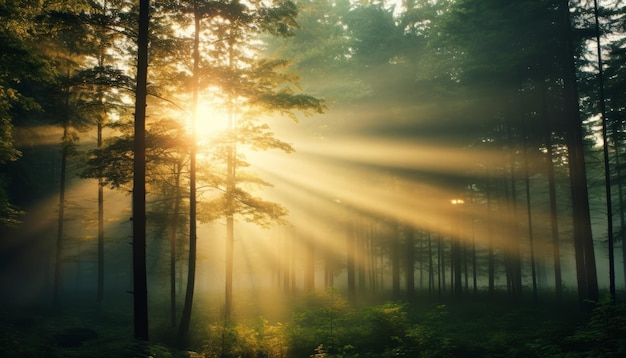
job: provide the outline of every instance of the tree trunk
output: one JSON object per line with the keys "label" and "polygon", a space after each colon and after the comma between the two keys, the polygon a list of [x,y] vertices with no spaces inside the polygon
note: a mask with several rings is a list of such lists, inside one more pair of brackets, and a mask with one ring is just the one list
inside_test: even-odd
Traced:
{"label": "tree trunk", "polygon": [[347,281],[348,299],[353,302],[356,296],[355,273],[355,261],[356,257],[355,246],[355,234],[354,223],[350,222],[347,222],[348,230],[346,237],[346,251],[347,255],[346,259],[347,275]]}
{"label": "tree trunk", "polygon": [[[236,105],[236,100],[230,91],[227,95],[228,109],[228,127],[231,135],[230,142],[227,149],[226,200],[226,234],[225,257],[225,297],[224,316],[225,322],[230,321],[232,316],[233,286],[234,244],[234,221],[235,207],[234,198],[236,186],[237,154],[237,141],[236,136],[237,127],[235,115]],[[234,54],[235,34],[231,27],[231,32],[228,38],[228,65],[231,70],[234,68]],[[232,27],[236,26],[233,23]]]}
{"label": "tree trunk", "polygon": [[359,292],[365,292],[367,284],[367,278],[366,280],[367,272],[367,245],[366,224],[365,220],[362,218],[359,219],[359,224],[356,231],[356,251],[357,249],[356,258],[356,266],[358,281],[358,288]]}
{"label": "tree trunk", "polygon": [[467,243],[463,242],[462,246],[463,254],[462,258],[463,264],[464,274],[463,272],[464,278],[464,292],[468,293],[469,289],[469,273],[468,268],[469,270],[468,263],[468,254]]}
{"label": "tree trunk", "polygon": [[377,270],[378,272],[376,256],[377,249],[375,245],[375,231],[374,224],[370,224],[368,228],[367,239],[368,254],[369,270],[369,280],[370,288],[372,293],[376,293],[378,288],[378,281]]}
{"label": "tree trunk", "polygon": [[563,0],[561,6],[563,14],[562,22],[563,30],[563,39],[566,46],[564,61],[567,69],[564,76],[565,116],[565,133],[568,150],[568,157],[571,187],[574,244],[575,250],[579,301],[584,306],[588,300],[597,301],[599,296],[593,239],[592,235],[584,153],[582,121],[579,110],[578,95],[576,80],[576,66],[574,61],[575,55],[573,44],[568,0]]}
{"label": "tree trunk", "polygon": [[67,144],[65,141],[68,134],[67,124],[64,128],[63,145],[61,153],[60,180],[59,200],[58,217],[57,237],[56,244],[56,255],[54,281],[54,296],[53,301],[55,306],[58,305],[61,285],[62,254],[63,248],[64,221],[65,199],[66,172],[68,151]]}
{"label": "tree trunk", "polygon": [[526,118],[522,113],[523,119],[522,118],[523,136],[522,140],[523,144],[524,172],[525,191],[527,212],[527,221],[529,240],[529,250],[530,258],[533,299],[534,303],[538,302],[537,281],[534,244],[533,227],[531,203],[530,188],[529,166],[528,151],[527,127]]}
{"label": "tree trunk", "polygon": [[[104,182],[103,177],[99,176],[98,181],[98,226],[97,269],[97,301],[100,302],[104,299],[104,201],[103,190]],[[101,149],[103,145],[103,126],[106,119],[106,109],[103,110],[104,116],[97,120],[97,148]],[[102,42],[98,52],[98,65],[103,68],[105,67],[105,55],[106,51],[105,44]],[[99,91],[99,97],[100,103],[105,103],[104,91]],[[107,9],[107,4],[106,0],[103,2],[102,15],[106,15]]]}
{"label": "tree trunk", "polygon": [[405,255],[406,282],[407,298],[409,302],[413,301],[415,298],[415,240],[414,231],[412,227],[406,225],[406,234],[405,251],[406,257]]}
{"label": "tree trunk", "polygon": [[225,294],[224,317],[225,321],[227,322],[231,320],[232,312],[233,289],[234,243],[234,220],[231,214],[226,220],[226,238],[225,261]]}
{"label": "tree trunk", "polygon": [[325,289],[333,288],[334,284],[334,261],[333,254],[331,250],[326,250],[326,254],[324,266],[324,285]]}
{"label": "tree trunk", "polygon": [[186,348],[189,344],[189,331],[192,312],[193,300],[195,285],[196,253],[197,238],[196,205],[196,152],[197,148],[196,137],[196,131],[198,111],[199,62],[200,58],[199,51],[200,23],[200,14],[197,8],[197,3],[194,2],[194,30],[193,53],[193,63],[192,112],[190,156],[189,179],[189,249],[187,273],[187,279],[184,304],[181,316],[181,320],[178,332],[178,343],[180,348]]}
{"label": "tree trunk", "polygon": [[134,336],[136,340],[148,341],[148,312],[147,289],[146,254],[146,192],[145,183],[146,179],[145,144],[145,133],[148,57],[149,0],[140,0],[139,5],[138,32],[138,55],[135,111],[134,164],[133,203],[133,273],[134,281],[133,285],[134,293]]}
{"label": "tree trunk", "polygon": [[513,297],[520,297],[522,292],[521,277],[521,264],[518,229],[517,222],[516,167],[514,155],[513,138],[511,128],[511,123],[507,123],[507,134],[509,146],[510,181],[510,188],[505,184],[505,190],[507,199],[510,227],[508,231],[507,254],[507,263],[510,292]]}
{"label": "tree trunk", "polygon": [[425,245],[424,232],[420,230],[419,241],[419,247],[418,251],[419,261],[419,283],[418,287],[421,291],[422,290],[424,289],[424,276],[425,272],[424,268],[426,260],[425,259]]}
{"label": "tree trunk", "polygon": [[293,245],[293,239],[290,234],[285,236],[283,244],[283,268],[284,272],[283,277],[283,288],[285,293],[289,293],[291,290],[290,286],[291,284],[291,275],[293,274],[291,268],[291,255],[293,251],[292,247]]}
{"label": "tree trunk", "polygon": [[459,297],[462,295],[462,275],[461,258],[462,254],[461,241],[461,218],[460,209],[456,204],[453,208],[453,228],[451,236],[451,263],[452,267],[451,274],[451,280],[453,280],[453,284],[451,286],[453,295]]}
{"label": "tree trunk", "polygon": [[312,237],[309,237],[306,243],[306,249],[305,278],[304,282],[306,291],[313,291],[315,287],[314,288],[315,278],[315,244]]}
{"label": "tree trunk", "polygon": [[487,231],[488,253],[488,291],[490,295],[493,295],[495,291],[495,262],[494,245],[494,241],[492,227],[492,191],[490,183],[491,183],[489,172],[487,174],[487,214]]}
{"label": "tree trunk", "polygon": [[[550,208],[550,214],[551,232],[553,252],[554,279],[555,293],[557,302],[561,302],[563,286],[562,285],[561,268],[560,251],[560,243],[558,223],[558,217],[556,191],[556,184],[553,157],[553,153],[552,132],[550,124],[545,124],[545,130],[546,156],[548,177]],[[548,123],[547,118],[546,92],[545,83],[542,86],[542,104],[544,112],[544,123]]]}
{"label": "tree trunk", "polygon": [[177,163],[175,166],[175,199],[172,217],[170,224],[170,231],[169,235],[170,247],[170,305],[171,327],[176,327],[176,250],[176,246],[180,208],[181,194],[180,190],[181,164]]}
{"label": "tree trunk", "polygon": [[400,236],[398,224],[394,222],[391,224],[393,225],[391,243],[391,253],[392,275],[392,295],[394,299],[400,299],[400,240],[399,236]]}
{"label": "tree trunk", "polygon": [[[626,206],[624,202],[623,191],[623,184],[621,180],[617,180],[618,199],[619,207],[619,221],[620,219],[619,239],[622,243],[623,276],[626,283],[626,219],[625,214]],[[615,125],[612,132],[615,155],[616,178],[622,178],[621,159],[621,153],[619,135],[622,131],[617,124]]]}
{"label": "tree trunk", "polygon": [[607,128],[606,107],[604,89],[604,78],[603,65],[601,53],[600,28],[599,24],[598,7],[598,1],[594,0],[594,11],[597,61],[598,67],[598,78],[600,113],[602,126],[603,150],[606,198],[607,220],[608,251],[609,275],[609,292],[611,300],[615,299],[616,290],[615,283],[615,270],[614,247],[613,222],[613,216],[611,182],[611,176]]}
{"label": "tree trunk", "polygon": [[[98,259],[97,286],[97,301],[100,302],[103,300],[104,290],[104,207],[103,184],[103,178],[99,176],[98,181],[98,240],[97,255]],[[102,121],[99,120],[97,124],[97,147],[102,148]]]}
{"label": "tree trunk", "polygon": [[442,297],[442,291],[445,290],[445,270],[444,257],[443,236],[439,235],[437,242],[438,260],[438,298],[441,299]]}
{"label": "tree trunk", "polygon": [[472,269],[473,289],[473,293],[477,295],[477,274],[476,243],[476,236],[474,230],[474,223],[472,220]]}
{"label": "tree trunk", "polygon": [[432,294],[434,290],[434,275],[433,258],[432,245],[431,234],[430,230],[427,234],[428,257],[428,277],[429,281],[428,290],[429,296],[432,296]]}

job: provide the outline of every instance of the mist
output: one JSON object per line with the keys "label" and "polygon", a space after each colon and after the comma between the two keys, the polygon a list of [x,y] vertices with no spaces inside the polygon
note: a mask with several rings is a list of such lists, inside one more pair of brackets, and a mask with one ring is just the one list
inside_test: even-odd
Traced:
{"label": "mist", "polygon": [[[64,357],[304,357],[617,356],[624,350],[626,263],[623,176],[623,5],[601,1],[596,35],[593,3],[585,1],[337,1],[316,0],[268,3],[196,1],[153,5],[146,113],[146,207],[145,264],[138,268],[133,245],[133,160],[136,155],[133,108],[136,50],[133,7],[106,0],[83,5],[0,6],[0,44],[10,60],[0,63],[0,356]],[[135,273],[146,270],[148,322],[138,322]],[[150,338],[134,336],[132,329],[145,324]],[[597,39],[601,39],[602,61],[598,67]]]}

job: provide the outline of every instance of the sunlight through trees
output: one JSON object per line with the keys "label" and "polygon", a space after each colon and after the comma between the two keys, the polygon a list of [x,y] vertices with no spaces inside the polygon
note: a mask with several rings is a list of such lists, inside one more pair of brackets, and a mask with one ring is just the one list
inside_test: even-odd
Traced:
{"label": "sunlight through trees", "polygon": [[[61,2],[14,0],[0,3],[0,286],[6,294],[0,301],[8,313],[41,309],[40,340],[28,337],[17,313],[0,325],[0,354],[33,353],[47,345],[51,355],[63,356],[72,345],[86,355],[181,355],[309,357],[484,355],[600,354],[623,346],[619,325],[626,284],[625,208],[623,187],[625,8],[621,2],[548,0],[416,0],[390,1],[310,0],[80,0]],[[520,320],[517,330],[496,333],[495,322],[508,314]],[[76,314],[85,321],[53,323]],[[460,326],[488,314],[476,327]],[[128,346],[106,346],[113,336]],[[536,330],[546,318],[559,323]],[[119,327],[134,323],[134,336]],[[96,344],[112,351],[89,352]],[[474,331],[489,332],[477,339]]]}

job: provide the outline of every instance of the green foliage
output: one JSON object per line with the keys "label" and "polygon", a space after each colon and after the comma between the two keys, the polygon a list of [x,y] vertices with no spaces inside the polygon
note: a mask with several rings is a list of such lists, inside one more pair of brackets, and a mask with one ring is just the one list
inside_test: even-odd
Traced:
{"label": "green foliage", "polygon": [[[134,341],[129,334],[129,315],[127,311],[114,309],[115,305],[105,308],[93,306],[89,307],[82,302],[73,306],[54,311],[38,306],[15,308],[9,311],[5,306],[0,313],[0,356],[8,358],[34,357],[69,358],[91,357],[96,358],[113,357],[150,357],[159,358],[184,357],[179,352],[158,344],[150,344]],[[67,329],[76,327],[87,328],[97,331],[97,338],[86,340],[74,347],[65,347],[59,344],[57,337]]]}
{"label": "green foliage", "polygon": [[17,227],[21,222],[22,217],[25,213],[16,206],[9,201],[8,196],[5,190],[6,185],[3,176],[0,176],[0,227]]}
{"label": "green foliage", "polygon": [[[125,133],[117,137],[109,140],[106,146],[89,151],[87,155],[86,166],[80,175],[84,178],[103,178],[103,184],[112,188],[119,188],[133,180],[133,135]],[[187,155],[188,149],[188,136],[182,128],[182,124],[173,120],[163,120],[155,123],[151,123],[146,132],[146,164],[149,175],[148,182],[153,182],[161,178],[158,171],[166,164],[176,163]],[[130,125],[122,126],[119,122],[116,126],[126,132],[130,130]]]}
{"label": "green foliage", "polygon": [[273,35],[284,36],[293,36],[293,29],[298,28],[298,24],[296,21],[296,17],[298,13],[298,9],[295,3],[289,0],[274,0],[272,4],[274,6],[263,7],[259,9],[259,20],[261,29]]}
{"label": "green foliage", "polygon": [[423,357],[438,357],[453,356],[454,346],[445,328],[446,311],[444,306],[440,306],[429,312],[421,322],[411,322],[408,313],[408,305],[391,302],[376,306],[361,308],[351,308],[344,299],[331,290],[326,296],[316,297],[308,303],[321,306],[296,313],[288,327],[289,350],[290,356],[303,357],[309,355],[313,357],[385,357],[400,356]]}
{"label": "green foliage", "polygon": [[228,322],[221,324],[211,324],[208,328],[208,336],[203,343],[205,357],[284,357],[286,353],[284,325],[278,323],[273,325],[267,320],[262,317],[258,317],[255,321],[250,322],[246,321],[240,323]]}
{"label": "green foliage", "polygon": [[626,355],[626,305],[613,303],[609,297],[604,297],[593,310],[589,322],[584,326],[580,328],[571,336],[566,339],[566,342],[569,347],[584,357],[618,357]]}
{"label": "green foliage", "polygon": [[[45,83],[50,79],[48,62],[36,48],[32,33],[32,8],[33,4],[28,1],[3,1],[0,5],[0,149],[0,167],[19,159],[22,153],[15,146],[13,130],[17,122],[24,121],[18,113],[37,110],[41,108],[37,100],[25,92],[29,85]],[[10,201],[6,188],[7,184],[6,178],[3,174],[0,178],[0,226],[13,226],[19,223],[23,212]]]}
{"label": "green foliage", "polygon": [[[194,348],[198,353],[179,351],[169,346],[166,338],[153,333],[151,344],[140,344],[131,340],[129,333],[130,313],[124,305],[117,308],[85,307],[84,303],[56,312],[34,308],[27,310],[3,309],[0,323],[0,357],[44,356],[49,357],[148,357],[295,357],[347,357],[620,357],[624,352],[626,309],[623,305],[612,304],[607,300],[601,302],[587,319],[571,319],[580,314],[577,310],[531,307],[525,305],[509,306],[496,302],[482,301],[475,304],[466,302],[433,306],[423,303],[415,305],[393,302],[361,307],[351,306],[335,289],[325,293],[311,294],[304,298],[291,300],[292,317],[289,321],[281,323],[261,317],[223,323],[217,318],[221,313],[206,310],[208,306],[199,306],[194,317]],[[85,341],[80,347],[59,347],[54,336],[70,327],[92,328],[98,332],[97,339]]]}
{"label": "green foliage", "polygon": [[133,158],[132,154],[133,144],[132,137],[128,136],[115,138],[111,144],[105,147],[95,149],[89,152],[86,167],[80,175],[84,178],[103,178],[103,184],[114,188],[118,188],[132,180],[133,166]]}
{"label": "green foliage", "polygon": [[445,305],[440,305],[428,312],[423,322],[410,327],[406,333],[406,340],[407,344],[402,349],[405,354],[416,354],[422,357],[444,357],[453,356],[453,352],[455,347],[450,336],[446,332],[445,320],[448,314],[447,310]]}

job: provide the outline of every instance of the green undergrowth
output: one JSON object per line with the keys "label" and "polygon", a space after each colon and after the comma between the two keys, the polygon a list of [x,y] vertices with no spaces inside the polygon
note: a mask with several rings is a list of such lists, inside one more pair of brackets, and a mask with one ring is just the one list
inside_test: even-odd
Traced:
{"label": "green undergrowth", "polygon": [[206,357],[465,357],[619,357],[624,356],[626,340],[626,315],[624,306],[604,300],[595,305],[593,312],[583,312],[577,304],[555,303],[532,304],[528,302],[511,302],[505,298],[470,298],[442,303],[423,303],[389,302],[380,304],[353,306],[334,290],[323,294],[311,295],[293,302],[291,316],[283,322],[272,322],[262,317],[234,322],[213,322],[198,328],[203,331],[201,343],[195,349]]}
{"label": "green undergrowth", "polygon": [[[535,357],[626,357],[626,307],[622,304],[613,304],[605,299],[595,305],[593,311],[585,313],[576,306],[547,304],[535,305],[529,303],[479,299],[433,303],[390,302],[375,304],[350,305],[342,295],[333,291],[293,299],[289,305],[290,315],[282,320],[272,320],[260,316],[227,321],[216,319],[220,312],[199,309],[194,312],[191,351],[176,349],[174,343],[175,329],[169,328],[166,322],[152,321],[151,344],[138,344],[132,340],[132,316],[127,310],[114,307],[69,307],[53,310],[34,307],[17,309],[4,307],[0,312],[0,357],[7,357],[292,357]],[[70,348],[60,344],[62,335],[75,329],[86,329],[97,333],[97,337],[91,337]]]}

